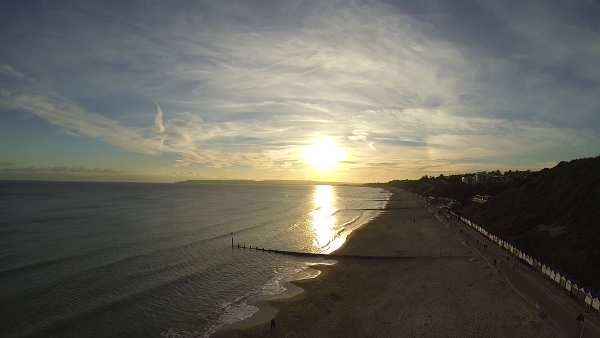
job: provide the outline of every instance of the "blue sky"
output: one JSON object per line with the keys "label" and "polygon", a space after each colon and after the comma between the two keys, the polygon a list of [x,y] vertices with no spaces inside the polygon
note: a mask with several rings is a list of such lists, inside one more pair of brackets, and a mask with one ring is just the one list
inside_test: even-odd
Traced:
{"label": "blue sky", "polygon": [[[600,3],[596,1],[58,1],[3,1],[0,6],[0,179],[28,179],[174,182],[189,179],[306,179],[367,182],[489,170],[536,169],[553,166],[560,161],[600,155]],[[345,154],[334,168],[323,169],[306,159],[305,148],[326,139]]]}

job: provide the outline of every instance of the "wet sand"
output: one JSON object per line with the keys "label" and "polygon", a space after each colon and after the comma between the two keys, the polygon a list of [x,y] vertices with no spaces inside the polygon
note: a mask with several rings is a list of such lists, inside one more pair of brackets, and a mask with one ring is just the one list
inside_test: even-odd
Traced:
{"label": "wet sand", "polygon": [[276,329],[271,332],[269,323],[220,331],[212,337],[513,337],[555,337],[556,332],[538,317],[534,309],[520,298],[491,267],[458,238],[453,231],[445,226],[418,201],[405,192],[396,192],[387,206],[390,210],[383,212],[374,220],[352,234],[346,244],[335,253],[341,254],[415,257],[406,259],[373,259],[343,258],[336,265],[314,267],[322,272],[318,278],[294,282],[305,291],[293,297],[269,302],[278,311],[275,315]]}

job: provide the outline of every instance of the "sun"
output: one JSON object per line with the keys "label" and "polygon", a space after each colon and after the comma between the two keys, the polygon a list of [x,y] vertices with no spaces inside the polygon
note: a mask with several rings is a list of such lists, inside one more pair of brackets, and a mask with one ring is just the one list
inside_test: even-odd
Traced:
{"label": "sun", "polygon": [[327,170],[332,169],[339,165],[339,162],[344,159],[345,153],[343,148],[336,146],[330,139],[322,139],[313,144],[304,147],[304,159],[313,167],[318,169]]}

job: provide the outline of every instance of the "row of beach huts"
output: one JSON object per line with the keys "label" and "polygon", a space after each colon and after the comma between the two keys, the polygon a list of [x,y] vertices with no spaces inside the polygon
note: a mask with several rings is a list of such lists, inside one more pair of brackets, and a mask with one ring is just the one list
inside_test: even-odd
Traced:
{"label": "row of beach huts", "polygon": [[529,266],[565,293],[575,299],[590,312],[600,317],[600,292],[595,291],[593,288],[582,285],[580,281],[572,277],[554,265],[549,264],[545,264],[529,255],[516,246],[509,243],[472,222],[467,218],[460,216],[453,212],[449,211],[452,216],[460,220],[487,237],[501,248],[511,253],[523,261],[529,264]]}

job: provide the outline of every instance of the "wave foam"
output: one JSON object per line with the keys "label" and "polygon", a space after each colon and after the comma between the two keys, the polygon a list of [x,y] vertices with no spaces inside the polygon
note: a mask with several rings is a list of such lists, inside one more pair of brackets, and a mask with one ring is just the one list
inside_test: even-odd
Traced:
{"label": "wave foam", "polygon": [[219,317],[206,331],[201,337],[206,338],[224,326],[243,320],[250,317],[260,309],[252,305],[248,305],[247,302],[258,297],[265,296],[271,296],[280,294],[287,290],[282,284],[294,279],[294,276],[300,273],[308,268],[308,265],[301,268],[282,268],[277,270],[274,275],[268,278],[262,282],[252,290],[246,294],[238,298],[231,302],[224,303],[219,306],[216,311]]}

